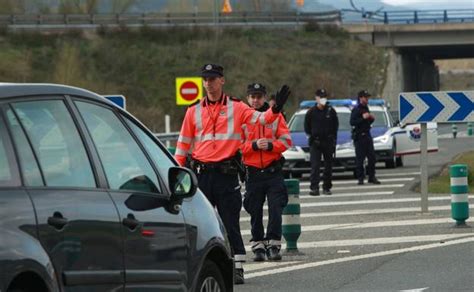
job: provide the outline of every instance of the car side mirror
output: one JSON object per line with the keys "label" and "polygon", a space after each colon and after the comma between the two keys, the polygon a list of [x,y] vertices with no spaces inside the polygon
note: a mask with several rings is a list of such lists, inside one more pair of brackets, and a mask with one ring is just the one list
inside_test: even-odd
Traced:
{"label": "car side mirror", "polygon": [[171,192],[171,200],[174,201],[180,200],[185,198],[192,197],[196,193],[198,182],[196,175],[189,169],[182,167],[171,167],[168,172],[169,189]]}

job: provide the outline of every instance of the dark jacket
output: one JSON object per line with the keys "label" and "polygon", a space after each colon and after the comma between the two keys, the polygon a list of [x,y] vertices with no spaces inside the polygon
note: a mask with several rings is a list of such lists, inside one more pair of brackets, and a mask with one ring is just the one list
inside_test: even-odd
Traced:
{"label": "dark jacket", "polygon": [[370,113],[369,108],[365,105],[363,105],[359,103],[356,107],[353,108],[351,114],[350,123],[353,128],[356,135],[363,133],[370,134],[371,125],[374,121],[374,119],[364,119],[363,116],[364,113]]}
{"label": "dark jacket", "polygon": [[308,136],[313,139],[317,139],[321,141],[329,140],[330,139],[334,142],[337,138],[337,133],[339,125],[337,114],[333,107],[326,105],[323,109],[319,109],[316,105],[309,109],[305,116],[305,122],[304,127],[305,131]]}

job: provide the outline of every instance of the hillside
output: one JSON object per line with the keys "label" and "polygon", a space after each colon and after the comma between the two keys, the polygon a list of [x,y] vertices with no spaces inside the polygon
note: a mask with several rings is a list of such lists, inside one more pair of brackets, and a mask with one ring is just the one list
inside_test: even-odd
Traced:
{"label": "hillside", "polygon": [[225,92],[244,98],[247,83],[261,81],[273,92],[282,84],[289,84],[293,93],[286,112],[292,113],[301,99],[312,98],[316,87],[325,86],[334,97],[352,96],[363,87],[376,93],[381,91],[387,59],[385,52],[360,41],[352,40],[348,35],[332,28],[322,29],[312,24],[301,30],[290,29],[286,30],[252,29],[243,30],[229,29],[219,31],[203,29],[181,29],[153,30],[146,28],[134,32],[124,29],[112,32],[104,30],[86,34],[79,32],[58,35],[20,34],[3,33],[0,37],[0,82],[53,82],[83,87],[102,94],[124,94],[127,98],[128,110],[156,132],[164,131],[164,113],[172,114],[172,131],[178,131],[186,108],[175,106],[175,77],[197,76],[200,66],[211,61],[224,65],[226,78]]}

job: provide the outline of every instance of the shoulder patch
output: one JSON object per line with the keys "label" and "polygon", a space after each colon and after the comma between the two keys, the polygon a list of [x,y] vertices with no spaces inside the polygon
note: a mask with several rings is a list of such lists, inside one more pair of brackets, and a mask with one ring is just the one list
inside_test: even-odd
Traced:
{"label": "shoulder patch", "polygon": [[200,102],[202,101],[200,100],[198,100],[193,103],[189,105],[188,104],[188,108],[192,107],[199,103]]}
{"label": "shoulder patch", "polygon": [[241,99],[240,99],[236,97],[231,96],[229,97],[230,99],[231,100],[235,102],[241,102]]}

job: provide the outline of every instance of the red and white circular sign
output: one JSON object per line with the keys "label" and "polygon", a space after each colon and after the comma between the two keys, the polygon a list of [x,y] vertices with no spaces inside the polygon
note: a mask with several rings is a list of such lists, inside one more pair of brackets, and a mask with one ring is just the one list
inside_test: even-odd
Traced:
{"label": "red and white circular sign", "polygon": [[193,82],[189,81],[187,81],[182,84],[180,88],[180,94],[183,99],[188,101],[192,101],[196,99],[198,97],[199,93],[199,88],[197,84]]}

